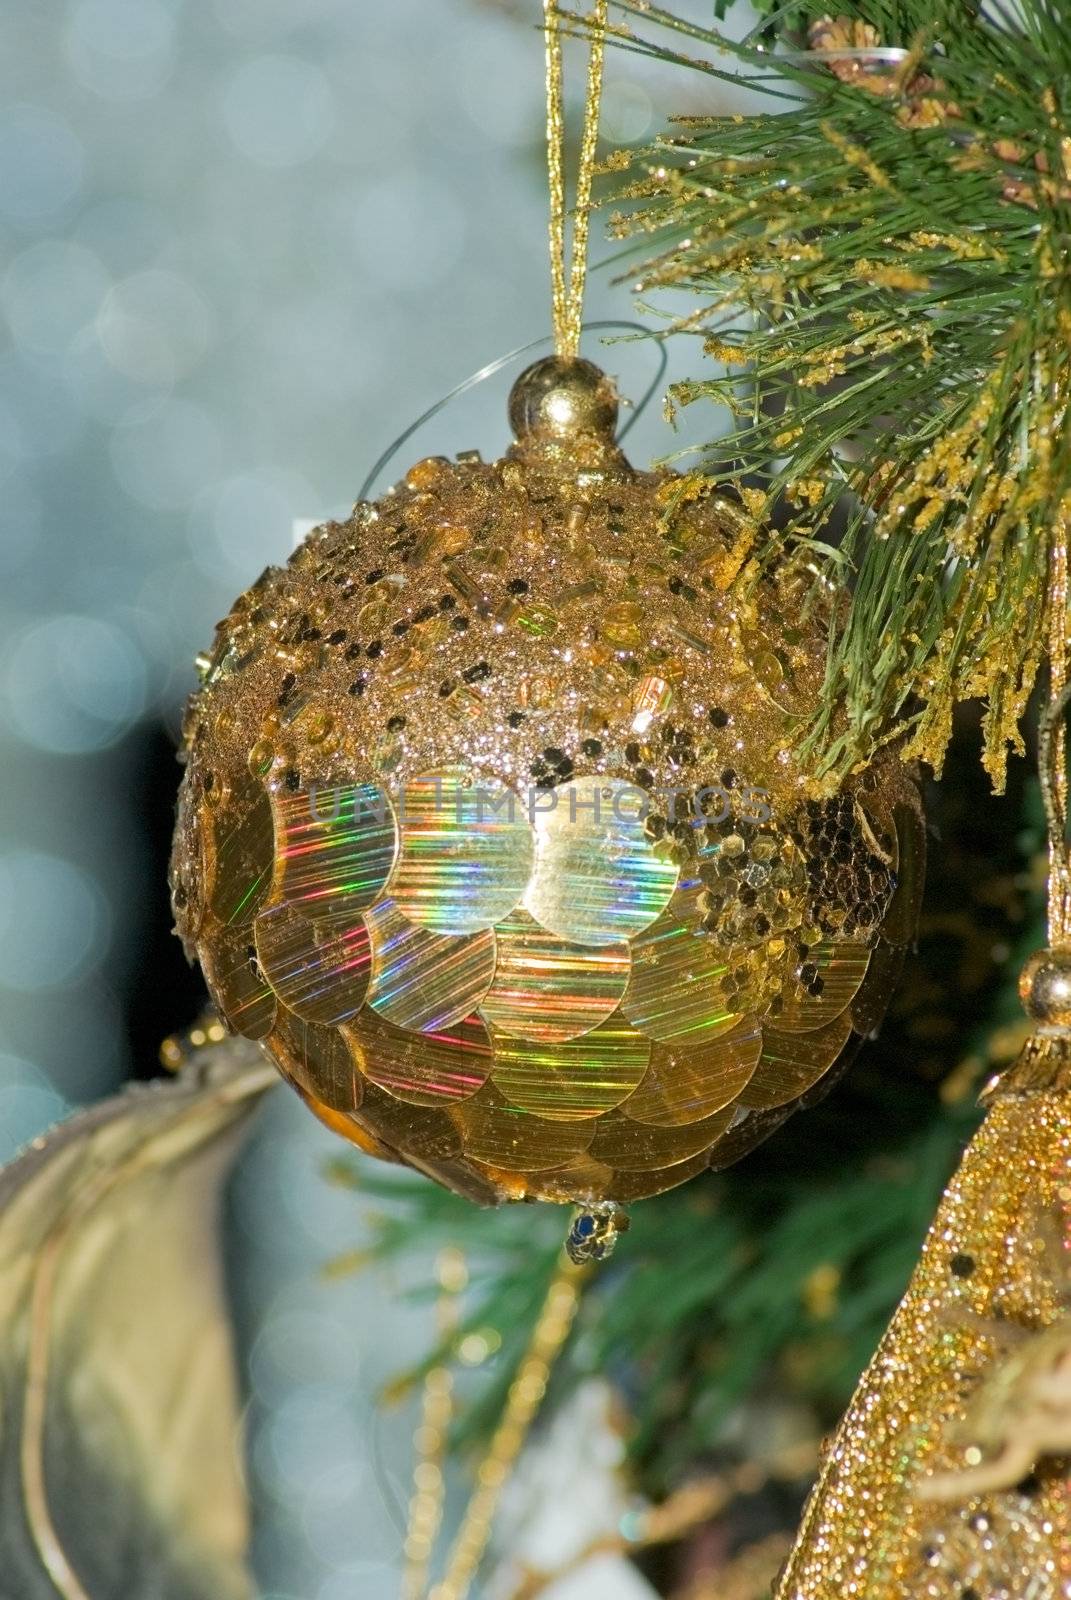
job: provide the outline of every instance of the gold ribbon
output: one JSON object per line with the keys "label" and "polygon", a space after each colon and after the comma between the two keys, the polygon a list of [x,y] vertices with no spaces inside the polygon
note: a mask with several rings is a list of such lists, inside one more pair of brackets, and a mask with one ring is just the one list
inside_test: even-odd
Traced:
{"label": "gold ribbon", "polygon": [[591,39],[587,87],[574,219],[571,258],[567,272],[565,184],[565,129],[561,23],[563,15],[555,0],[544,0],[546,47],[548,177],[550,200],[549,229],[553,328],[556,353],[561,359],[574,360],[579,352],[586,278],[592,183],[597,142],[608,0],[596,0],[590,21]]}

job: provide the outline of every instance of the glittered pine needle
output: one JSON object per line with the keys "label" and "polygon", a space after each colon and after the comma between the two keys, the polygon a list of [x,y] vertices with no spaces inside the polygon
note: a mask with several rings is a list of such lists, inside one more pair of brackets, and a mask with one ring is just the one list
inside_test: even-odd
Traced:
{"label": "glittered pine needle", "polygon": [[687,65],[704,75],[764,85],[771,108],[757,115],[693,117],[631,161],[612,226],[624,244],[638,291],[723,368],[676,386],[674,404],[711,400],[733,413],[735,430],[702,453],[701,466],[761,496],[775,526],[736,580],[745,589],[762,569],[791,551],[824,582],[849,583],[852,597],[832,637],[823,704],[805,736],[805,749],[828,773],[841,775],[892,738],[939,769],[958,700],[985,699],[985,763],[999,788],[1009,749],[1022,750],[1019,723],[1047,640],[1045,572],[1071,485],[1071,436],[1067,415],[1071,288],[1071,38],[1064,6],[1028,0],[1011,15],[1000,8],[871,1],[832,18],[816,7],[792,7],[799,47],[777,53],[778,78],[771,82],[771,55],[753,38],[741,44],[654,5],[619,4],[626,48]]}

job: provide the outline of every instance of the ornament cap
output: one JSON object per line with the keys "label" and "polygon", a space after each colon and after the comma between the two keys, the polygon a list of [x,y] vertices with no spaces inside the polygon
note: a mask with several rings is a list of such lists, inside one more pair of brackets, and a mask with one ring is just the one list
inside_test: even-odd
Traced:
{"label": "ornament cap", "polygon": [[527,368],[515,382],[509,398],[508,417],[516,441],[511,454],[566,460],[575,465],[602,461],[618,463],[624,461],[614,442],[620,404],[613,381],[598,367],[584,358],[569,359],[550,355]]}
{"label": "ornament cap", "polygon": [[1034,1022],[1044,1026],[1066,1029],[1071,1028],[1071,948],[1064,946],[1055,949],[1047,948],[1038,951],[1029,958],[1021,974],[1019,985],[1020,997],[1027,1014]]}

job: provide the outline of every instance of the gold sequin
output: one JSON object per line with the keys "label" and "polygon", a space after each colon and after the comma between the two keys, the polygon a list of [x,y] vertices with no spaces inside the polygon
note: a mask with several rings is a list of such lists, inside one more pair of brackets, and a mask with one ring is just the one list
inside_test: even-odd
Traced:
{"label": "gold sequin", "polygon": [[500,1032],[539,1042],[570,1040],[588,1032],[610,1016],[626,991],[631,966],[630,947],[624,940],[600,947],[570,943],[543,929],[529,914],[520,909],[495,927],[496,965],[493,982],[481,1004],[481,1014]]}
{"label": "gold sequin", "polygon": [[732,1120],[733,1108],[729,1107],[697,1122],[679,1126],[659,1126],[639,1122],[627,1116],[622,1107],[597,1121],[590,1149],[591,1158],[624,1172],[653,1172],[671,1167],[710,1149]]}
{"label": "gold sequin", "polygon": [[485,1084],[492,1066],[491,1041],[480,1019],[472,1016],[438,1033],[414,1033],[392,1026],[368,1010],[357,1021],[343,1030],[360,1072],[386,1092],[409,1104],[435,1106],[470,1097]]}
{"label": "gold sequin", "polygon": [[251,928],[239,926],[220,930],[210,940],[205,939],[199,947],[199,957],[209,986],[231,1028],[246,1037],[257,1040],[266,1038],[273,1026],[277,1004],[275,995],[259,967]]}
{"label": "gold sequin", "polygon": [[491,778],[472,777],[458,770],[446,769],[418,776],[403,787],[400,804],[401,853],[390,893],[398,908],[410,920],[441,934],[466,934],[487,929],[519,906],[531,875],[534,851],[533,833],[520,796]]}
{"label": "gold sequin", "polygon": [[867,972],[870,956],[867,946],[816,941],[807,945],[796,974],[786,978],[779,1004],[774,1005],[770,1020],[778,1030],[795,1032],[823,1028],[846,1010],[858,992]]}
{"label": "gold sequin", "polygon": [[678,867],[655,852],[644,828],[646,801],[640,790],[620,781],[588,777],[576,779],[541,796],[534,820],[537,842],[535,869],[524,903],[530,914],[546,928],[573,942],[599,945],[616,938],[633,936],[651,924],[666,907],[677,881]]}
{"label": "gold sequin", "polygon": [[667,912],[632,942],[632,973],[622,1003],[622,1011],[637,1030],[658,1040],[685,1039],[712,1039],[733,1029],[748,1006],[759,1003],[759,991],[751,982],[741,952],[724,948],[710,935],[695,932]]}
{"label": "gold sequin", "polygon": [[362,1097],[362,1081],[355,1068],[343,1034],[337,1027],[311,1024],[280,1006],[270,1043],[273,1055],[295,1086],[334,1112],[351,1112],[359,1107]]}
{"label": "gold sequin", "polygon": [[507,1101],[492,1083],[488,1083],[475,1097],[455,1107],[451,1113],[460,1132],[466,1155],[475,1160],[516,1172],[531,1172],[560,1165],[585,1152],[591,1144],[596,1124],[590,1119],[548,1120]]}
{"label": "gold sequin", "polygon": [[257,953],[262,971],[285,1006],[310,1023],[339,1024],[359,1011],[367,994],[371,972],[371,944],[367,925],[359,915],[336,926],[322,919],[314,923],[292,904],[281,904],[260,912],[254,926]]}
{"label": "gold sequin", "polygon": [[660,1126],[677,1127],[700,1121],[731,1104],[739,1096],[755,1072],[762,1046],[762,1028],[758,1021],[750,1017],[719,1038],[658,1042],[653,1046],[648,1070],[636,1091],[620,1106],[623,1114],[636,1121]]}
{"label": "gold sequin", "polygon": [[793,1100],[809,1088],[831,1068],[851,1034],[850,1016],[845,1012],[824,1027],[803,1032],[783,1032],[771,1026],[764,1027],[762,1050],[756,1070],[739,1097],[742,1105],[752,1109],[771,1109]]}
{"label": "gold sequin", "polygon": [[437,1033],[475,1013],[494,978],[495,942],[492,930],[459,937],[437,935],[406,920],[390,899],[375,906],[366,916],[372,944],[372,975],[367,1004],[396,1027]]}
{"label": "gold sequin", "polygon": [[558,1121],[596,1117],[620,1104],[642,1081],[650,1060],[651,1044],[618,1017],[575,1039],[562,1042],[537,1042],[500,1034],[493,1035],[494,1055],[493,1082],[505,1099],[515,1106]]}
{"label": "gold sequin", "polygon": [[273,827],[270,802],[263,786],[244,771],[235,774],[225,798],[219,807],[210,810],[209,843],[211,890],[208,904],[214,916],[225,926],[242,926],[252,921],[270,888]]}
{"label": "gold sequin", "polygon": [[369,907],[380,897],[394,869],[398,846],[398,831],[393,808],[386,793],[374,784],[340,785],[291,792],[280,784],[272,792],[276,855],[274,885],[275,897],[298,905],[307,918],[352,916]]}

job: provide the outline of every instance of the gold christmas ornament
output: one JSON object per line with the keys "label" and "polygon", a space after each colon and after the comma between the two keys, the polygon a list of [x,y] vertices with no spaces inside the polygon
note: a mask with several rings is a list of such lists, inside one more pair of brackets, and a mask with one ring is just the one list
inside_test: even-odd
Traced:
{"label": "gold christmas ornament", "polygon": [[723,575],[754,530],[743,507],[712,489],[694,498],[674,474],[635,472],[614,443],[617,403],[609,380],[587,361],[548,359],[521,376],[510,402],[516,442],[500,462],[423,460],[386,497],[312,533],[285,569],[265,572],[221,626],[191,710],[173,883],[178,926],[230,1027],[259,1041],[312,1106],[355,1142],[420,1168],[477,1199],[529,1198],[620,1203],[662,1190],[742,1152],[820,1082],[882,1013],[896,951],[910,935],[920,836],[916,791],[891,758],[833,797],[820,798],[790,755],[800,713],[815,703],[823,670],[824,618],[803,614],[803,575],[764,580],[746,606],[727,592]]}
{"label": "gold christmas ornament", "polygon": [[557,353],[521,375],[508,403],[514,443],[500,461],[423,459],[384,497],[314,531],[283,569],[267,569],[221,624],[190,711],[173,880],[177,926],[229,1027],[258,1041],[319,1117],[368,1151],[415,1167],[479,1201],[541,1198],[606,1208],[574,1253],[606,1253],[618,1228],[611,1209],[738,1158],[819,1088],[880,1019],[902,949],[912,936],[923,846],[917,792],[891,755],[831,796],[818,792],[790,753],[821,689],[832,597],[815,605],[812,575],[793,568],[754,580],[744,600],[731,587],[759,532],[745,507],[700,478],[634,470],[615,443],[619,400],[609,377],[577,354],[600,51],[593,50],[573,272],[565,289],[558,28],[548,0],[552,222]]}

